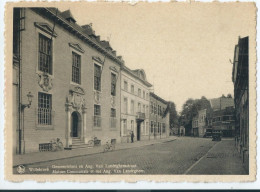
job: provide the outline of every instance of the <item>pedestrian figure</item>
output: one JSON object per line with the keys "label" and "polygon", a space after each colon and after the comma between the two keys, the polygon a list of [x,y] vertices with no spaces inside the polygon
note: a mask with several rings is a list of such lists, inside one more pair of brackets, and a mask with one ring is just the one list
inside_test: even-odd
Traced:
{"label": "pedestrian figure", "polygon": [[131,135],[131,143],[135,142],[134,141],[134,134],[132,130]]}

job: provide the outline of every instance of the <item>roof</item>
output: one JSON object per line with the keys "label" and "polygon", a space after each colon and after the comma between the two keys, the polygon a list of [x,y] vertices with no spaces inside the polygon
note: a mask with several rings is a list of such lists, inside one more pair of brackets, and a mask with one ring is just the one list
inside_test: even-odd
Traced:
{"label": "roof", "polygon": [[152,87],[152,84],[149,83],[146,79],[146,78],[144,79],[139,76],[137,71],[142,70],[142,71],[144,74],[145,76],[145,73],[143,69],[132,70],[124,65],[122,68],[122,70],[133,76],[135,78],[136,78],[146,85],[146,86],[151,87]]}
{"label": "roof", "polygon": [[75,24],[76,21],[72,14],[70,10],[66,10],[66,11],[60,13],[65,19],[69,20],[69,19],[73,21]]}
{"label": "roof", "polygon": [[226,109],[225,108],[227,107],[234,106],[234,99],[232,98],[225,97],[222,97],[218,98],[210,99],[210,104],[214,112],[214,110]]}
{"label": "roof", "polygon": [[158,100],[167,105],[168,105],[168,102],[163,99],[154,93],[150,92],[150,96],[151,96],[157,100]]}
{"label": "roof", "polygon": [[[117,63],[123,66],[124,62],[122,58],[123,57],[116,56],[116,51],[115,51],[110,47],[112,46],[106,47],[107,43],[100,41],[100,36],[95,35],[95,31],[92,28],[91,24],[81,26],[77,24],[75,19],[71,13],[69,9],[63,12],[60,11],[56,8],[48,8],[44,7],[42,8],[30,8],[34,11],[52,20],[55,20],[57,24],[61,25],[64,28],[72,33],[80,39],[81,39],[87,43],[91,46],[95,48],[100,52],[104,54]],[[72,21],[74,22],[69,22]]]}

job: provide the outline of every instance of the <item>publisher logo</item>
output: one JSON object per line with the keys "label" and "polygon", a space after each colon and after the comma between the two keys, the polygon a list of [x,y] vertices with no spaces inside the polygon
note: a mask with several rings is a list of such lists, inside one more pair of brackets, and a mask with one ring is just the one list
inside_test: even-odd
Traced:
{"label": "publisher logo", "polygon": [[25,167],[23,165],[19,165],[17,168],[17,172],[20,174],[26,173],[25,172]]}

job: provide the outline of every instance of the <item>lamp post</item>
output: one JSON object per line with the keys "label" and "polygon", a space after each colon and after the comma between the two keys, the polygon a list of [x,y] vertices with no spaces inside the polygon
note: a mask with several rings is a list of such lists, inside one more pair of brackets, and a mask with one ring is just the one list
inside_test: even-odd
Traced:
{"label": "lamp post", "polygon": [[27,104],[21,104],[21,111],[22,123],[21,125],[23,126],[19,126],[19,154],[24,154],[25,152],[24,144],[25,146],[24,139],[24,110],[26,107],[30,108],[32,101],[33,96],[30,91],[29,93],[28,91],[27,98],[29,103]]}

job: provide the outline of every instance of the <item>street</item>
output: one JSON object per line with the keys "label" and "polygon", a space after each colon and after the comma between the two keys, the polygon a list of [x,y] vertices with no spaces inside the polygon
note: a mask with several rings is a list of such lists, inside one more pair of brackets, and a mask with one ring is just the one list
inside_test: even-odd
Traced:
{"label": "street", "polygon": [[[179,137],[177,140],[168,142],[135,148],[115,151],[84,156],[52,161],[44,162],[25,166],[25,174],[246,174],[246,173],[242,166],[237,153],[234,149],[234,143],[233,139],[223,140],[219,142],[213,141],[209,138]],[[17,173],[16,167],[13,173]],[[234,150],[234,153],[229,152]]]}

